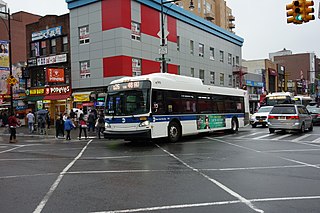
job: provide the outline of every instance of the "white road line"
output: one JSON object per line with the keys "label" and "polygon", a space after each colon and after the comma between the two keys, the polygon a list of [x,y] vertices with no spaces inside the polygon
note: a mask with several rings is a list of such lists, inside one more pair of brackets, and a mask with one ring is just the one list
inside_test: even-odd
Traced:
{"label": "white road line", "polygon": [[18,146],[7,150],[1,151],[0,150],[0,154],[9,152],[20,148],[24,147],[24,145],[20,145]]}
{"label": "white road line", "polygon": [[42,173],[44,174],[40,174],[24,175],[20,175],[4,176],[0,177],[0,179],[4,179],[17,178],[29,177],[42,176],[56,175],[58,173]]}
{"label": "white road line", "polygon": [[214,138],[206,137],[207,139],[216,141],[227,144],[229,145],[238,147],[244,149],[259,153],[261,153],[261,151],[253,149],[239,145],[231,143],[221,140]]}
{"label": "white road line", "polygon": [[293,142],[301,141],[301,140],[310,136],[309,134],[306,134],[301,136],[297,138],[296,137],[293,141],[292,139]]}
{"label": "white road line", "polygon": [[313,143],[320,143],[320,138],[318,138],[312,141],[310,142]]}
{"label": "white road line", "polygon": [[306,165],[306,166],[315,168],[320,169],[320,166],[319,165],[315,165],[306,163],[299,161],[283,157],[279,157],[279,156],[277,157],[291,162],[297,163],[302,165]]}
{"label": "white road line", "polygon": [[237,137],[238,138],[243,138],[249,136],[253,136],[262,132],[254,132],[256,133],[252,133],[248,135],[246,135],[248,134]]}
{"label": "white road line", "polygon": [[276,141],[274,140],[279,140],[287,137],[292,136],[292,134],[286,134],[272,139],[270,140]]}
{"label": "white road line", "polygon": [[202,172],[186,163],[182,160],[173,154],[168,151],[157,144],[155,144],[155,145],[170,156],[172,157],[184,165],[188,168],[204,177],[205,178],[219,187],[231,195],[235,197],[240,201],[246,205],[253,210],[257,212],[263,213],[264,211],[254,206],[250,201],[243,197],[239,194],[229,188],[218,181],[212,178],[211,178]]}
{"label": "white road line", "polygon": [[65,167],[56,180],[50,188],[49,190],[44,197],[37,207],[34,211],[34,213],[40,213],[43,209],[53,193],[58,186],[62,179],[66,173],[75,163],[82,155],[87,148],[88,146],[92,141],[93,140],[89,140],[85,146],[77,156]]}
{"label": "white road line", "polygon": [[274,153],[289,152],[304,152],[311,151],[309,152],[314,151],[319,151],[320,149],[293,149],[289,150],[276,150],[262,151],[265,153]]}
{"label": "white road line", "polygon": [[269,136],[271,135],[269,134],[265,134],[267,135],[263,135],[258,137],[252,138],[255,140],[257,140],[268,137]]}
{"label": "white road line", "polygon": [[[232,201],[223,201],[213,202],[201,203],[187,204],[173,205],[167,206],[149,207],[145,208],[127,209],[121,210],[105,211],[91,212],[94,213],[121,213],[142,212],[153,211],[164,210],[177,209],[192,208],[196,207],[213,206],[225,205],[232,204],[236,204],[242,202],[238,200],[234,200]],[[301,197],[290,197],[270,198],[251,199],[248,201],[253,202],[265,202],[282,201],[303,200],[307,200],[320,199],[320,196],[305,196]]]}

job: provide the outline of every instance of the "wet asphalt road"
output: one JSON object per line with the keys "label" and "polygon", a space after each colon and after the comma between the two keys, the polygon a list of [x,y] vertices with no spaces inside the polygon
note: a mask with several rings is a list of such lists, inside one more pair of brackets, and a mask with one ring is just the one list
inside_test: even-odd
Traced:
{"label": "wet asphalt road", "polygon": [[0,136],[0,212],[113,212],[211,212],[235,212],[239,213],[258,212],[320,212],[320,126],[313,131],[302,134],[292,133],[284,133],[269,134],[267,128],[242,128],[236,135],[220,133],[182,138],[181,142],[173,144],[158,140],[151,143],[130,143],[119,140],[99,140],[93,137],[87,140],[73,140],[69,142],[59,139],[38,137],[19,137],[19,144],[8,144],[5,136]]}

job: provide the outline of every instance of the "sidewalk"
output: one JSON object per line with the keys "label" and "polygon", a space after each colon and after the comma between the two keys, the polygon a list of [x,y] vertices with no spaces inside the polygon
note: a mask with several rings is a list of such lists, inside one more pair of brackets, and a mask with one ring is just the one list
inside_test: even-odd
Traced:
{"label": "sidewalk", "polygon": [[[23,127],[19,127],[16,129],[17,133],[16,132],[17,137],[25,136],[32,137],[54,138],[55,138],[56,132],[56,130],[54,126],[49,129],[46,129],[46,134],[39,134],[39,132],[29,133],[29,130],[27,126],[21,126]],[[10,135],[9,130],[7,127],[0,127],[0,136],[5,136],[5,135],[9,136]],[[74,139],[78,139],[79,133],[79,128],[78,128],[71,130],[71,138]],[[96,133],[95,133],[90,132],[89,134],[87,130],[87,133],[88,137],[93,138],[97,137]],[[82,138],[84,138],[84,133],[82,133]],[[102,136],[101,136],[102,138],[104,137]],[[66,131],[65,134],[66,136]]]}

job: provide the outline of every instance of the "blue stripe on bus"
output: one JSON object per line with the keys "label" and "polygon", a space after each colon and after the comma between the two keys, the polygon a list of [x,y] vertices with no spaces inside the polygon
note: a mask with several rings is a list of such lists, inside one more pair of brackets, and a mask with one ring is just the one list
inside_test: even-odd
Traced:
{"label": "blue stripe on bus", "polygon": [[[175,118],[181,121],[184,121],[197,120],[197,116],[202,115],[219,115],[221,116],[220,114],[199,114],[195,115],[174,115],[158,116],[148,117],[148,120],[151,122],[167,122]],[[136,117],[132,117],[114,118],[107,118],[106,121],[107,122],[110,124],[127,123],[138,123],[143,122],[139,119],[141,118],[137,116]],[[226,118],[238,117],[239,118],[244,118],[244,114],[240,113],[238,114],[226,114],[222,115],[223,116]],[[147,117],[145,116],[141,116],[142,117]]]}

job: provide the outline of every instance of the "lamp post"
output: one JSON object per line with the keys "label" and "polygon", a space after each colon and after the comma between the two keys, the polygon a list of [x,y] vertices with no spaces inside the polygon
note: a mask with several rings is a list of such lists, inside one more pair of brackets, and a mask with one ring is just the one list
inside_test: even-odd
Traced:
{"label": "lamp post", "polygon": [[[9,78],[13,77],[12,76],[12,56],[11,35],[11,31],[10,10],[8,7],[8,12],[4,12],[0,11],[0,15],[1,14],[7,15],[8,21],[8,26],[7,30],[8,32],[9,48],[8,53],[9,51]],[[13,90],[12,86],[13,86],[10,82],[10,114],[13,114]]]}
{"label": "lamp post", "polygon": [[[161,35],[161,48],[160,46],[161,59],[162,67],[161,72],[163,73],[167,73],[167,69],[166,64],[165,54],[167,54],[167,48],[165,46],[165,36],[164,25],[165,27],[164,20],[164,12],[163,10],[164,4],[173,3],[181,0],[171,0],[167,1],[161,0]],[[189,10],[195,9],[194,8],[193,0],[190,0]]]}

